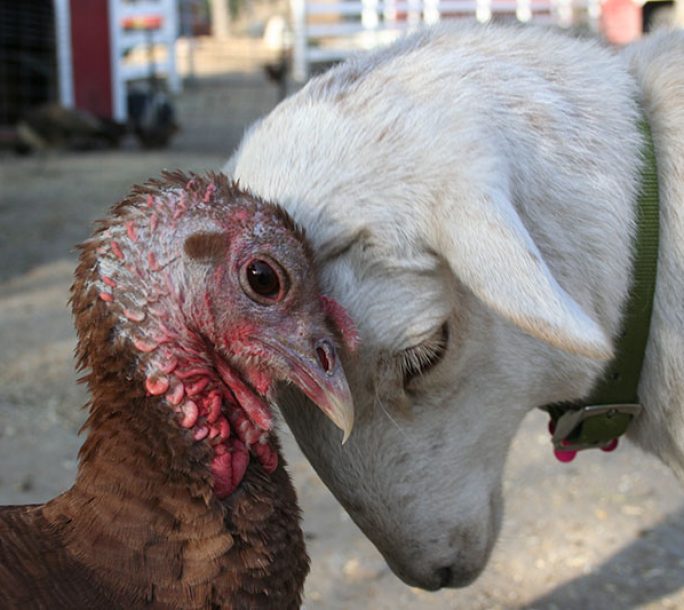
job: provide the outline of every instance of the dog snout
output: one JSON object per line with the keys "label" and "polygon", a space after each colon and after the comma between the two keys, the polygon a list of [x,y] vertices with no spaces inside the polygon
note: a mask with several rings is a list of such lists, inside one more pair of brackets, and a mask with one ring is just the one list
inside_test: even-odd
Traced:
{"label": "dog snout", "polygon": [[445,566],[436,569],[434,573],[435,582],[439,583],[437,589],[444,588],[461,588],[470,585],[480,574],[485,566],[467,566],[460,564]]}
{"label": "dog snout", "polygon": [[430,567],[421,561],[414,561],[404,564],[388,559],[388,564],[394,573],[408,585],[431,591],[436,591],[443,588],[460,588],[468,586],[480,575],[486,564],[486,559],[472,563],[464,563],[460,557],[456,557],[451,563]]}

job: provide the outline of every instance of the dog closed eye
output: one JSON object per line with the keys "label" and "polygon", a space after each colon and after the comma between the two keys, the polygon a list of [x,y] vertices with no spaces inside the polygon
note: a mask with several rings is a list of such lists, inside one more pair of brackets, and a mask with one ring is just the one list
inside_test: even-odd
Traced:
{"label": "dog closed eye", "polygon": [[403,374],[405,388],[414,378],[425,374],[440,362],[446,351],[449,335],[448,324],[445,322],[434,335],[422,343],[413,347],[403,350],[399,355],[399,365]]}

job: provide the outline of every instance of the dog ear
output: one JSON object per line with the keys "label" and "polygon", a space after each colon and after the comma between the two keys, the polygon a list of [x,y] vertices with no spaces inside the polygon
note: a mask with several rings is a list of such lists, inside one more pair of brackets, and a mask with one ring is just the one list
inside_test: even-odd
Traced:
{"label": "dog ear", "polygon": [[612,357],[611,341],[602,329],[556,281],[506,193],[498,193],[493,196],[469,197],[447,208],[451,220],[442,226],[442,237],[439,249],[458,278],[480,299],[498,313],[529,334],[549,344],[565,351],[598,360],[606,360]]}

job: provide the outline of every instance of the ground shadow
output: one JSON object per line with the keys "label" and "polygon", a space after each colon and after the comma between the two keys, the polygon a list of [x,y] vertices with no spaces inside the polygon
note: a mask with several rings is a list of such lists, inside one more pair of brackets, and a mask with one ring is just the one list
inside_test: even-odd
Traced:
{"label": "ground shadow", "polygon": [[586,610],[623,610],[640,607],[663,598],[684,588],[684,507],[652,528],[643,531],[639,538],[611,557],[589,574],[573,579],[519,608],[519,610]]}

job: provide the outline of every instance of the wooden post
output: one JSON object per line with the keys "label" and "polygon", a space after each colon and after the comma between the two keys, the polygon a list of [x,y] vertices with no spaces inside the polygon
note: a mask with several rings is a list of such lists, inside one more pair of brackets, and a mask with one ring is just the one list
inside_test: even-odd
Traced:
{"label": "wooden post", "polygon": [[307,42],[306,21],[306,0],[291,0],[291,9],[293,28],[293,61],[292,72],[293,80],[298,83],[303,83],[309,78],[309,59],[307,55],[308,46]]}
{"label": "wooden post", "polygon": [[211,14],[212,36],[218,39],[224,39],[230,37],[230,18],[228,6],[228,0],[211,0],[210,5]]}

